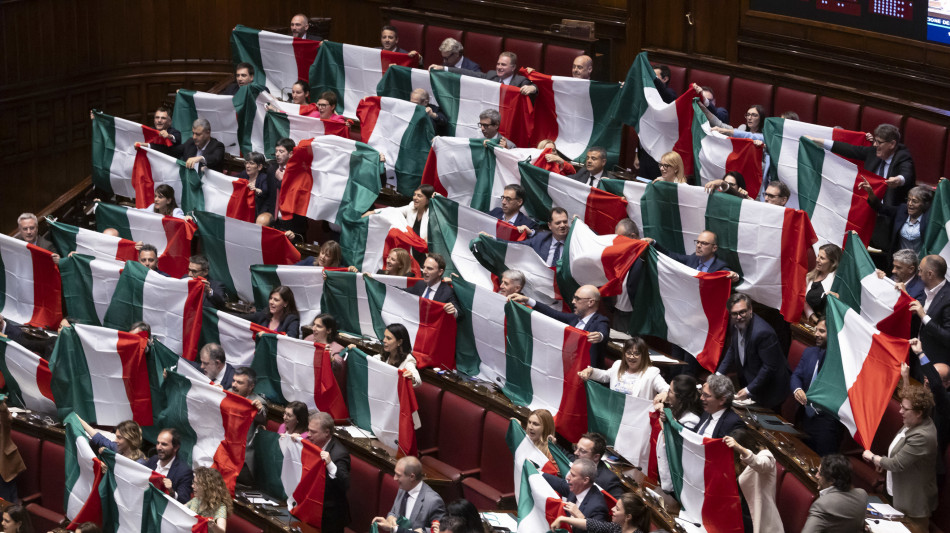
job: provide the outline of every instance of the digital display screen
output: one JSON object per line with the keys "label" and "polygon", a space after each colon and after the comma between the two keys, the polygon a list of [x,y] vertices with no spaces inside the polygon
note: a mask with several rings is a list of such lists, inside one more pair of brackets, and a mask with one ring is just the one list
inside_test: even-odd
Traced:
{"label": "digital display screen", "polygon": [[870,0],[870,4],[869,13],[880,15],[907,20],[913,20],[913,2],[910,0]]}
{"label": "digital display screen", "polygon": [[790,16],[813,21],[823,22],[917,40],[927,40],[950,44],[950,0],[750,0],[750,7],[754,10]]}
{"label": "digital display screen", "polygon": [[861,6],[858,0],[817,0],[816,9],[856,16],[861,16]]}
{"label": "digital display screen", "polygon": [[946,0],[930,0],[928,3],[927,26],[927,40],[929,41],[950,44],[950,1]]}

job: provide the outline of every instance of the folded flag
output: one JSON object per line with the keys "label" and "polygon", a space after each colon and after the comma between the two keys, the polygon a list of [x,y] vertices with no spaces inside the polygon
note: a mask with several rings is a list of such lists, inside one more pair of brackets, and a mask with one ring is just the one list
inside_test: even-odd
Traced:
{"label": "folded flag", "polygon": [[53,260],[53,253],[44,249],[16,238],[0,234],[0,268],[3,272],[0,282],[0,314],[7,319],[33,326],[56,330],[62,318],[62,304],[61,299],[62,289],[59,269]]}
{"label": "folded flag", "polygon": [[808,400],[835,416],[849,431],[857,443],[865,449],[869,449],[900,376],[901,363],[907,360],[910,341],[882,333],[855,311],[833,295],[827,295],[826,319],[828,334],[825,360],[808,391]]}
{"label": "folded flag", "polygon": [[[783,181],[790,189],[798,183],[798,165],[800,140],[802,136],[809,136],[863,146],[869,146],[871,142],[866,139],[866,133],[830,127],[776,117],[765,118],[763,133],[770,157],[769,179]],[[788,207],[797,207],[797,197],[793,193],[789,199]]]}
{"label": "folded flag", "polygon": [[613,447],[617,453],[644,472],[648,471],[651,460],[656,454],[655,439],[650,439],[654,432],[651,416],[653,409],[652,401],[613,390],[592,380],[587,380],[586,386],[589,431],[603,434],[608,445]]}
{"label": "folded flag", "polygon": [[269,159],[275,158],[275,148],[278,141],[284,138],[290,138],[295,144],[307,139],[327,135],[333,135],[349,139],[349,128],[346,123],[330,120],[326,120],[300,114],[300,105],[280,102],[274,104],[283,111],[267,111],[264,120],[264,128],[263,139],[265,156]]}
{"label": "folded flag", "polygon": [[[108,115],[99,111],[93,111],[92,124],[92,170],[93,186],[109,195],[115,195],[131,198],[136,196],[128,177],[136,156],[135,143],[156,143],[170,146],[173,141],[161,137],[159,131],[150,127],[120,118]],[[186,128],[191,132],[191,123]]]}
{"label": "folded flag", "polygon": [[256,218],[255,201],[255,192],[250,188],[247,180],[235,178],[208,168],[204,168],[200,175],[196,172],[190,172],[182,175],[182,198],[181,207],[187,214],[196,211],[205,211],[249,222],[254,222]]}
{"label": "folded flag", "polygon": [[102,524],[102,504],[100,494],[100,484],[102,477],[102,463],[96,456],[90,445],[89,439],[75,413],[70,413],[63,421],[66,434],[64,444],[66,473],[65,498],[66,502],[65,515],[71,520],[70,527],[74,528],[79,524],[87,521]]}
{"label": "folded flag", "polygon": [[356,112],[360,122],[362,141],[385,156],[385,169],[389,182],[395,184],[397,192],[406,196],[411,196],[420,183],[432,141],[435,136],[434,127],[423,106],[395,98],[376,96],[365,97],[360,103]]}
{"label": "folded flag", "polygon": [[797,186],[789,186],[793,197],[797,196],[799,208],[807,213],[818,236],[816,246],[827,243],[843,246],[850,232],[857,231],[865,245],[870,241],[878,215],[868,203],[868,194],[859,187],[866,178],[878,197],[883,198],[887,188],[884,179],[804,138],[799,144]]}
{"label": "folded flag", "polygon": [[598,235],[579,218],[572,220],[555,276],[563,299],[567,300],[573,297],[575,291],[582,285],[593,285],[598,287],[602,297],[615,296],[622,292],[624,279],[632,266],[648,246],[646,241],[613,234]]}
{"label": "folded flag", "polygon": [[548,409],[554,416],[557,432],[575,443],[587,429],[587,403],[583,380],[578,376],[578,372],[590,365],[590,343],[587,338],[588,332],[574,328],[510,300],[505,306],[506,332],[506,383],[502,391],[515,404],[533,409]]}
{"label": "folded flag", "polygon": [[898,289],[894,281],[888,278],[878,278],[876,267],[867,250],[856,233],[851,232],[848,236],[843,256],[837,268],[831,291],[838,295],[841,302],[860,314],[861,317],[883,333],[900,338],[910,338],[912,314],[909,307],[913,300],[906,292]]}
{"label": "folded flag", "polygon": [[135,200],[136,208],[143,209],[153,205],[155,197],[155,188],[161,185],[168,185],[174,190],[176,203],[183,208],[182,188],[188,174],[197,174],[196,170],[187,168],[184,161],[152,149],[145,145],[135,147],[135,158],[131,167],[125,169],[124,177],[130,181],[134,194],[132,195]]}
{"label": "folded flag", "polygon": [[399,65],[409,67],[418,64],[418,60],[406,54],[328,41],[323,41],[317,54],[316,58],[309,71],[309,78],[312,94],[320,94],[327,90],[337,94],[337,113],[352,118],[357,118],[356,110],[359,103],[363,98],[376,95],[376,88],[388,68],[392,65]]}
{"label": "folded flag", "polygon": [[336,419],[347,419],[349,415],[341,392],[332,372],[330,356],[325,345],[270,333],[260,335],[251,367],[257,372],[257,383],[255,391],[271,401],[284,405],[292,401],[304,402],[308,408],[330,413]]}
{"label": "folded flag", "polygon": [[158,251],[158,268],[173,277],[178,278],[187,275],[188,260],[191,254],[194,226],[183,220],[142,210],[109,204],[99,203],[95,209],[97,230],[103,233],[107,228],[115,229],[122,238],[155,246]]}
{"label": "folded flag", "polygon": [[293,264],[300,260],[300,253],[280,230],[234,219],[207,212],[197,211],[194,216],[205,252],[210,264],[209,277],[224,284],[229,291],[246,301],[252,301],[253,295],[250,267],[254,265],[286,265]]}
{"label": "folded flag", "polygon": [[494,217],[439,195],[434,195],[429,201],[429,217],[428,238],[432,252],[442,255],[446,261],[445,277],[456,273],[463,279],[477,284],[485,288],[493,288],[494,284],[491,274],[480,265],[470,250],[469,245],[482,232],[501,240],[512,241],[523,241],[526,235],[510,224]]}
{"label": "folded flag", "polygon": [[702,184],[723,178],[728,172],[737,171],[744,177],[746,191],[755,199],[762,185],[764,149],[761,143],[757,146],[752,139],[730,137],[712,131],[705,113],[700,110],[698,101],[693,101],[692,145],[695,168],[694,172],[698,175]]}
{"label": "folded flag", "polygon": [[47,222],[50,228],[51,238],[55,247],[64,257],[73,252],[101,259],[120,261],[133,260],[138,260],[138,252],[133,241],[70,225],[47,218]]}
{"label": "folded flag", "polygon": [[148,344],[146,339],[140,335],[101,327],[77,324],[61,330],[49,362],[52,378],[51,384],[59,414],[64,417],[73,411],[89,423],[115,427],[124,420],[134,420],[143,426],[152,426],[152,407],[145,353]]}
{"label": "folded flag", "polygon": [[0,379],[3,383],[0,387],[7,391],[10,405],[46,414],[53,415],[57,413],[52,390],[51,382],[52,376],[47,361],[19,344],[4,336],[0,336]]}
{"label": "folded flag", "polygon": [[[375,337],[376,333],[363,274],[337,271],[326,271],[326,278],[324,282],[324,296],[321,302],[321,311],[331,314],[338,322],[341,331],[357,335]],[[404,289],[415,285],[421,278],[408,278],[404,276],[378,275],[372,275],[375,280],[394,287]]]}
{"label": "folded flag", "polygon": [[310,67],[315,60],[321,42],[250,28],[239,24],[232,30],[230,39],[232,60],[235,64],[245,62],[254,66],[255,72],[254,83],[265,85],[272,94],[284,96],[289,94],[293,85],[299,80],[308,80]]}
{"label": "folded flag", "polygon": [[395,367],[369,356],[357,349],[349,349],[347,359],[347,404],[353,424],[366,431],[371,431],[384,445],[408,455],[417,455],[417,444],[415,431],[420,425],[417,402],[410,378],[405,376]]}
{"label": "folded flag", "polygon": [[651,247],[643,255],[644,266],[633,304],[635,309],[643,309],[642,313],[635,313],[630,317],[629,333],[639,335],[646,334],[664,338],[696,357],[700,364],[711,372],[715,372],[723,349],[729,320],[727,302],[731,292],[732,284],[727,272],[700,272],[662,254]]}
{"label": "folded flag", "polygon": [[553,139],[558,150],[573,160],[580,160],[589,147],[600,146],[607,150],[607,164],[610,168],[617,163],[619,158],[622,124],[615,115],[615,101],[620,93],[621,87],[618,83],[596,81],[567,77],[546,75],[535,70],[526,75],[538,89],[535,105],[533,136],[535,140]]}
{"label": "folded flag", "polygon": [[940,180],[937,185],[931,208],[928,214],[930,218],[924,239],[922,252],[939,255],[950,262],[950,180]]}
{"label": "folded flag", "polygon": [[172,126],[182,132],[182,143],[191,138],[193,122],[199,118],[207,119],[211,127],[211,137],[221,142],[226,152],[239,158],[241,154],[241,147],[239,141],[239,118],[235,112],[234,101],[236,96],[222,95],[184,89],[179,89],[176,93]]}
{"label": "folded flag", "polygon": [[479,234],[469,245],[473,256],[479,263],[493,275],[493,281],[499,284],[504,271],[511,269],[518,270],[525,274],[526,283],[522,290],[523,294],[551,306],[557,301],[562,299],[555,281],[555,271],[553,267],[549,267],[545,262],[531,247]]}
{"label": "folded flag", "polygon": [[324,220],[342,225],[345,221],[355,221],[371,208],[379,193],[380,187],[379,177],[384,171],[383,163],[379,160],[380,154],[366,144],[334,136],[326,136],[302,141],[294,150],[287,165],[280,192],[278,205],[283,219],[290,219],[292,215],[305,216],[314,220]]}
{"label": "folded flag", "polygon": [[690,522],[702,524],[706,531],[741,533],[743,529],[742,512],[735,471],[733,451],[719,439],[705,438],[687,429],[675,420],[668,408],[663,431],[675,497],[681,504],[680,517]]}
{"label": "folded flag", "polygon": [[254,298],[254,304],[257,309],[263,309],[267,307],[270,294],[273,289],[279,286],[285,286],[291,289],[294,295],[301,325],[310,325],[315,317],[321,313],[321,302],[323,295],[323,267],[287,265],[251,265],[250,269]]}
{"label": "folded flag", "polygon": [[519,492],[517,497],[518,505],[518,531],[524,531],[541,532],[550,530],[550,525],[558,516],[562,515],[564,505],[559,494],[554,490],[530,460],[526,460],[522,463],[520,479],[515,479],[515,486]]}
{"label": "folded flag", "polygon": [[462,311],[458,324],[456,343],[456,369],[462,373],[494,383],[500,387],[504,387],[507,365],[505,339],[505,316],[504,311],[507,298],[473,282],[460,279],[453,279],[453,286]]}
{"label": "folded flag", "polygon": [[[353,221],[349,221],[342,225],[340,242],[342,247],[343,263],[354,267],[361,271],[372,273],[385,268],[387,256],[393,248],[401,248],[407,251],[414,251],[424,254],[428,251],[428,244],[407,225],[406,217],[401,213],[399,208],[387,207]],[[421,275],[421,267],[415,259],[411,258],[413,276]],[[446,269],[446,275],[450,274]]]}
{"label": "folded flag", "polygon": [[127,261],[114,291],[113,299],[104,316],[103,326],[128,332],[134,322],[143,321],[151,325],[151,335],[173,351],[192,361],[197,355],[197,342],[200,331],[201,313],[205,292],[205,285],[198,278],[174,279],[151,270],[138,262]]}
{"label": "folded flag", "polygon": [[322,449],[305,439],[296,439],[287,434],[278,434],[270,431],[260,430],[253,441],[255,468],[255,480],[266,493],[275,497],[286,500],[288,509],[293,516],[314,527],[320,527],[322,518],[326,473],[326,465],[320,456]]}

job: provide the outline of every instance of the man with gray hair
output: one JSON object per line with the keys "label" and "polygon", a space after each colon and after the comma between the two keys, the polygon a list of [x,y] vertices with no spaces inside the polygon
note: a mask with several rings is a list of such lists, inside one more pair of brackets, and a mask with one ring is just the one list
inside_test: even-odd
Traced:
{"label": "man with gray hair", "polygon": [[500,54],[496,63],[496,69],[483,73],[462,68],[448,67],[440,65],[431,65],[429,70],[446,70],[459,74],[481,78],[491,81],[495,81],[505,85],[510,85],[521,88],[520,94],[531,95],[532,99],[537,92],[537,88],[525,77],[518,73],[518,60],[517,55],[513,52],[505,51]]}
{"label": "man with gray hair", "polygon": [[[923,282],[918,274],[919,263],[918,254],[911,249],[902,249],[895,252],[892,257],[892,274],[891,279],[897,283],[902,284],[904,290],[915,300],[922,301],[924,294],[924,286]],[[886,277],[883,271],[877,270],[879,278]]]}
{"label": "man with gray hair", "polygon": [[498,293],[506,297],[515,294],[520,294],[525,286],[526,280],[524,273],[518,270],[510,269],[503,272]]}
{"label": "man with gray hair", "polygon": [[314,410],[310,412],[308,424],[308,440],[313,444],[321,448],[321,458],[326,464],[326,473],[324,504],[321,527],[321,531],[325,533],[342,533],[350,521],[350,517],[347,493],[349,486],[350,466],[351,462],[349,453],[341,442],[332,435],[335,420],[327,413]]}
{"label": "man with gray hair", "polygon": [[481,66],[463,55],[464,49],[461,43],[451,37],[444,40],[439,47],[439,51],[442,57],[442,66],[447,68],[450,67],[481,73]]}
{"label": "man with gray hair", "polygon": [[544,472],[543,476],[550,486],[563,497],[568,498],[564,510],[569,516],[573,516],[575,511],[579,511],[585,518],[604,521],[608,521],[608,511],[603,494],[594,485],[597,474],[597,465],[589,458],[579,458],[573,462],[565,479]]}
{"label": "man with gray hair", "polygon": [[485,145],[489,141],[496,140],[500,147],[508,149],[517,148],[514,143],[500,134],[499,130],[501,118],[499,112],[494,109],[487,109],[480,113],[478,126],[485,139]]}
{"label": "man with gray hair", "polygon": [[700,399],[704,410],[694,431],[704,437],[715,438],[722,438],[730,434],[733,429],[744,425],[741,419],[732,409],[732,404],[735,394],[735,390],[731,380],[724,375],[714,374],[708,377],[702,388]]}
{"label": "man with gray hair", "polygon": [[206,118],[198,118],[193,122],[191,138],[181,145],[181,154],[178,158],[184,160],[187,168],[191,169],[196,167],[205,166],[213,170],[222,171],[225,149],[222,143],[211,136],[211,124]]}
{"label": "man with gray hair", "polygon": [[[443,500],[436,492],[423,481],[423,468],[420,460],[413,456],[407,456],[398,460],[395,466],[393,477],[399,488],[392,507],[386,517],[376,517],[373,521],[382,531],[396,531],[400,533],[420,529],[425,530],[431,527],[433,522],[441,520],[446,511]],[[403,517],[409,520],[410,528],[399,528],[396,523],[399,517]]]}
{"label": "man with gray hair", "polygon": [[25,212],[20,215],[17,220],[19,232],[16,234],[16,238],[39,247],[56,254],[57,252],[53,244],[48,240],[39,234],[38,219],[33,213]]}

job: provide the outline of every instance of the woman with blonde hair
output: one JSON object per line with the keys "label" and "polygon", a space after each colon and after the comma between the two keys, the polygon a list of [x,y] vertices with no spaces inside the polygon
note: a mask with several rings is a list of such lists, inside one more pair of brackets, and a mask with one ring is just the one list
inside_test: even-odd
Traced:
{"label": "woman with blonde hair", "polygon": [[661,157],[659,165],[661,176],[656,180],[675,183],[687,183],[684,168],[684,164],[680,155],[675,152],[668,152]]}
{"label": "woman with blonde hair", "polygon": [[577,374],[584,380],[592,379],[608,385],[613,390],[648,400],[654,400],[657,396],[667,391],[669,386],[660,374],[659,370],[651,364],[648,347],[645,341],[639,337],[632,337],[624,342],[623,357],[619,359],[607,370],[588,367]]}
{"label": "woman with blonde hair", "polygon": [[526,435],[529,439],[548,459],[552,465],[556,465],[549,447],[549,441],[553,440],[555,431],[555,424],[553,416],[547,409],[539,409],[531,412],[526,421],[524,428]]}
{"label": "woman with blonde hair", "polygon": [[109,449],[141,464],[145,464],[146,458],[141,449],[143,441],[142,430],[138,423],[131,420],[122,421],[117,425],[115,433],[116,440],[112,441],[97,429],[90,425],[77,415],[82,427],[91,438],[90,445],[94,450]]}
{"label": "woman with blonde hair", "polygon": [[186,507],[199,515],[212,519],[213,523],[223,531],[226,530],[228,517],[232,514],[233,508],[232,499],[221,475],[217,470],[206,467],[198,467],[194,471],[193,489],[194,493],[193,498],[186,503]]}

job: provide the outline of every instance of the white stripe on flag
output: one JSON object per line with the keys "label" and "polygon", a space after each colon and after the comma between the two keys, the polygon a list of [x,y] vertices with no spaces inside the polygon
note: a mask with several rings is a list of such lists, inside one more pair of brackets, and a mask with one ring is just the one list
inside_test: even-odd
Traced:
{"label": "white stripe on flag", "polygon": [[233,155],[240,156],[240,147],[238,141],[238,123],[233,101],[231,96],[213,94],[205,92],[196,91],[193,95],[193,99],[198,117],[207,119],[211,123],[213,137],[224,144],[225,151]]}
{"label": "white stripe on flag", "polygon": [[311,167],[311,174],[313,178],[313,185],[311,191],[311,200],[308,206],[307,217],[316,220],[322,220],[335,221],[350,175],[350,161],[352,152],[356,149],[354,141],[336,136],[324,136],[315,138],[311,144],[313,155],[313,161]]}
{"label": "white stripe on flag", "polygon": [[436,99],[432,88],[430,75],[428,70],[425,70],[416,68],[412,68],[410,71],[410,81],[412,89],[422,88],[426,90],[430,97],[430,103],[440,107]]}
{"label": "white stripe on flag", "polygon": [[315,317],[321,313],[321,301],[324,289],[323,272],[323,267],[287,265],[277,265],[276,272],[279,283],[292,289],[299,314],[300,324],[305,325],[310,325]]}
{"label": "white stripe on flag", "polygon": [[493,149],[496,161],[492,192],[490,200],[490,208],[501,207],[501,199],[504,187],[513,184],[521,185],[521,176],[518,164],[521,161],[532,161],[540,155],[541,151],[534,148],[524,148],[506,149],[498,147]]}
{"label": "white stripe on flag", "polygon": [[346,44],[342,45],[342,55],[345,76],[344,89],[344,115],[348,117],[356,117],[356,108],[362,98],[376,95],[376,87],[383,77],[381,53],[379,50]]}
{"label": "white stripe on flag", "polygon": [[563,394],[564,378],[564,369],[562,356],[565,333],[565,325],[536,311],[531,312],[532,344],[531,381],[533,396],[529,406],[532,410],[543,408],[549,410],[553,415],[557,415]]}
{"label": "white stripe on flag", "polygon": [[37,369],[40,363],[40,357],[14,341],[8,341],[6,350],[5,361],[8,369],[12,375],[12,379],[18,384],[23,397],[21,399],[26,407],[32,410],[50,414],[57,414],[57,408],[53,401],[42,394],[37,382]]}
{"label": "white stripe on flag", "polygon": [[93,302],[100,325],[104,320],[105,315],[111,302],[123,268],[125,264],[116,260],[95,259],[89,262],[92,280],[92,295]]}
{"label": "white stripe on flag", "polygon": [[703,445],[703,437],[684,428],[680,433],[683,439],[682,448],[683,487],[680,495],[682,506],[680,515],[692,522],[699,523],[703,522],[702,512],[706,486],[705,477],[706,460],[705,455],[705,449]]}
{"label": "white stripe on flag", "polygon": [[236,368],[244,366],[250,366],[254,358],[255,344],[253,338],[254,334],[250,328],[250,322],[246,320],[224,312],[217,312],[219,341],[226,353],[228,362]]}
{"label": "white stripe on flag", "polygon": [[666,152],[672,151],[675,141],[678,137],[679,127],[678,116],[675,103],[666,104],[655,87],[644,87],[643,92],[648,105],[639,121],[639,137],[646,152],[657,159]]}
{"label": "white stripe on flag", "polygon": [[134,199],[135,193],[130,178],[136,154],[134,142],[144,142],[145,139],[141,124],[130,121],[117,117],[113,117],[114,125],[114,136],[115,146],[109,172],[110,185],[116,195]]}
{"label": "white stripe on flag", "polygon": [[560,76],[552,76],[555,108],[557,114],[558,136],[556,143],[559,151],[573,159],[579,158],[585,151],[590,142],[594,126],[594,113],[590,97],[590,81]]}
{"label": "white stripe on flag", "polygon": [[258,33],[258,43],[266,80],[266,86],[272,94],[284,96],[290,92],[298,74],[298,69],[295,52],[293,45],[293,37],[264,31]]}
{"label": "white stripe on flag", "polygon": [[287,503],[288,509],[292,509],[296,504],[293,500],[293,494],[300,482],[302,475],[302,452],[303,444],[299,441],[295,441],[287,434],[281,434],[278,441],[279,447],[283,455],[283,459],[280,477],[284,491],[288,498]]}
{"label": "white stripe on flag", "polygon": [[355,282],[356,288],[356,302],[358,310],[358,315],[360,323],[360,330],[363,335],[375,338],[376,334],[373,325],[370,308],[366,291],[364,278],[362,274],[357,274],[357,278]]}
{"label": "white stripe on flag", "polygon": [[703,187],[684,184],[679,184],[677,188],[677,194],[679,205],[679,215],[681,224],[684,249],[689,253],[695,249],[694,241],[706,228],[705,214],[709,196]]}
{"label": "white stripe on flag", "polygon": [[78,228],[76,239],[76,253],[88,255],[98,258],[110,260],[115,260],[121,238],[106,235],[95,231],[88,230],[84,228]]}
{"label": "white stripe on flag", "polygon": [[0,255],[5,271],[5,282],[4,303],[0,310],[5,317],[21,323],[26,323],[32,320],[34,308],[35,294],[34,285],[33,258],[26,242],[4,235],[0,235]]}
{"label": "white stripe on flag", "polygon": [[277,101],[275,97],[268,91],[261,91],[254,100],[256,104],[253,110],[248,110],[245,112],[253,112],[254,114],[250,138],[252,150],[262,153],[266,153],[267,149],[264,143],[264,124],[267,112],[266,106]]}
{"label": "white stripe on flag", "polygon": [[255,224],[251,224],[224,216],[224,238],[229,271],[236,290],[240,297],[248,301],[253,301],[253,291],[249,266],[264,263],[262,248],[262,228]]}
{"label": "white stripe on flag", "polygon": [[[844,317],[842,329],[836,334],[829,331],[829,335],[835,334],[838,341],[845,388],[850,391],[863,367],[864,362],[870,352],[874,341],[873,336],[879,332],[869,323],[863,320],[853,309],[848,308]],[[838,412],[840,421],[854,434],[857,429],[854,422],[854,417],[851,409],[850,398],[845,398]]]}
{"label": "white stripe on flag", "polygon": [[387,446],[395,448],[399,437],[399,415],[398,378],[399,372],[396,368],[371,357],[367,357],[367,389],[372,431],[377,438]]}
{"label": "white stripe on flag", "polygon": [[490,109],[500,111],[499,103],[501,91],[501,87],[499,83],[469,76],[461,75],[459,83],[459,108],[456,120],[456,137],[478,138],[483,137],[478,126],[480,112]]}
{"label": "white stripe on flag", "polygon": [[701,183],[705,184],[712,180],[719,179],[726,174],[726,164],[733,151],[733,147],[731,139],[722,134],[710,130],[710,126],[708,122],[704,122],[701,127],[706,135],[701,142],[701,148],[698,155],[700,165]]}
{"label": "white stripe on flag", "polygon": [[184,325],[185,310],[187,302],[189,278],[178,280],[160,274],[150,269],[146,275],[142,294],[142,320],[152,326],[152,333],[155,338],[175,353],[182,354],[183,347]]}
{"label": "white stripe on flag", "polygon": [[526,283],[523,293],[548,305],[555,303],[554,278],[554,271],[546,265],[545,258],[541,258],[530,246],[513,243],[507,245],[505,262],[508,266],[522,271],[526,277]]}
{"label": "white stripe on flag", "polygon": [[872,324],[876,324],[893,314],[895,306],[903,293],[896,289],[896,283],[889,278],[879,278],[874,271],[861,279],[861,316]]}
{"label": "white stripe on flag", "polygon": [[212,406],[220,406],[227,394],[219,387],[203,382],[199,382],[186,376],[189,380],[191,385],[186,396],[186,402],[190,420],[200,420],[200,427],[195,427],[197,439],[192,451],[192,467],[203,466],[211,466],[214,461],[214,456],[221,443],[226,438],[223,419],[220,408],[212,408]]}
{"label": "white stripe on flag", "polygon": [[420,301],[421,297],[409,293],[399,289],[388,286],[380,313],[382,320],[385,324],[402,323],[408,331],[409,337],[415,346],[415,341],[420,325]]}
{"label": "white stripe on flag", "polygon": [[694,276],[699,272],[658,252],[657,275],[659,292],[664,308],[664,319],[667,325],[668,340],[694,355],[699,354],[704,348],[709,330],[709,325],[700,298],[700,280]]}
{"label": "white stripe on flag", "polygon": [[387,176],[391,177],[395,176],[395,167],[400,151],[401,140],[406,130],[412,121],[417,105],[412,103],[394,98],[380,97],[380,109],[375,126],[367,143],[385,156],[385,164]]}
{"label": "white stripe on flag", "polygon": [[783,295],[782,284],[782,240],[784,225],[785,208],[764,203],[763,202],[742,202],[739,216],[738,239],[738,258],[742,271],[743,281],[735,290],[748,294],[754,300],[764,305],[778,309],[781,308]]}
{"label": "white stripe on flag", "polygon": [[652,431],[650,419],[650,413],[653,409],[652,401],[640,398],[626,393],[621,421],[616,435],[614,448],[625,458],[644,470],[648,469],[651,452],[650,438]]}
{"label": "white stripe on flag", "polygon": [[89,371],[89,378],[93,394],[92,399],[98,423],[105,425],[115,425],[124,420],[133,419],[133,414],[125,388],[121,386],[123,375],[122,359],[118,352],[118,332],[112,329],[76,324],[74,328],[85,355],[85,361]]}
{"label": "white stripe on flag", "polygon": [[782,128],[782,137],[778,161],[771,164],[777,164],[777,171],[778,179],[787,185],[791,191],[786,207],[799,209],[798,194],[798,165],[799,141],[802,136],[808,135],[819,138],[828,139],[833,139],[833,129],[828,127],[809,123],[785,119]]}
{"label": "white stripe on flag", "polygon": [[385,242],[388,236],[390,229],[394,228],[401,231],[412,230],[406,224],[406,217],[401,213],[399,208],[391,207],[386,207],[373,214],[369,215],[368,226],[364,256],[361,270],[368,272],[374,272],[385,267],[386,258],[383,254],[385,247]]}
{"label": "white stripe on flag", "polygon": [[311,410],[316,408],[314,391],[316,387],[315,379],[314,362],[315,347],[313,342],[292,338],[285,335],[277,335],[276,342],[276,364],[280,377],[281,393],[287,401],[299,401],[305,403]]}
{"label": "white stripe on flag", "polygon": [[436,155],[438,177],[440,182],[446,190],[447,197],[462,205],[469,206],[472,202],[474,185],[478,179],[474,166],[469,139],[439,136],[434,139],[432,149]]}
{"label": "white stripe on flag", "polygon": [[70,518],[75,518],[82,509],[91,493],[95,474],[93,465],[96,457],[85,435],[81,435],[72,443],[67,442],[66,446],[74,445],[77,453],[77,461],[79,464],[79,477],[75,482],[71,488],[67,486],[68,494],[68,499],[66,512],[66,516]]}
{"label": "white stripe on flag", "polygon": [[205,168],[201,177],[202,191],[204,198],[204,211],[226,216],[228,207],[231,197],[234,193],[234,184],[238,179],[216,171]]}
{"label": "white stripe on flag", "polygon": [[852,203],[854,183],[857,178],[858,172],[856,165],[826,150],[821,171],[821,180],[819,193],[811,219],[812,225],[818,235],[818,239],[813,246],[816,253],[821,245],[828,243],[842,246],[846,238],[847,223]]}
{"label": "white stripe on flag", "polygon": [[167,235],[165,231],[162,215],[132,208],[128,208],[125,213],[128,221],[133,241],[146,243],[154,245],[157,249],[160,256],[165,251],[168,245]]}
{"label": "white stripe on flag", "polygon": [[505,349],[505,321],[504,308],[507,298],[483,287],[475,286],[475,292],[472,308],[472,323],[475,346],[481,360],[478,377],[492,382],[503,388],[506,382],[507,363]]}
{"label": "white stripe on flag", "polygon": [[115,466],[114,473],[116,485],[113,495],[118,511],[118,524],[117,533],[140,533],[142,529],[142,521],[144,509],[145,495],[148,490],[152,470],[120,454],[115,454]]}

